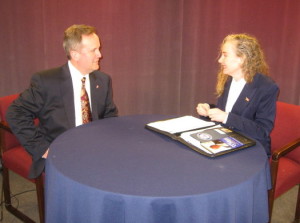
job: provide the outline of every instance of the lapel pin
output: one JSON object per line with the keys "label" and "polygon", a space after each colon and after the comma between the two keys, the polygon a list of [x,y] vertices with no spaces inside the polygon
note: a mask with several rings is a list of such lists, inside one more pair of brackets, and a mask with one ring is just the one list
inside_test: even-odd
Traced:
{"label": "lapel pin", "polygon": [[96,85],[97,90],[99,87],[99,85]]}
{"label": "lapel pin", "polygon": [[251,100],[247,97],[246,96],[245,101],[249,102]]}

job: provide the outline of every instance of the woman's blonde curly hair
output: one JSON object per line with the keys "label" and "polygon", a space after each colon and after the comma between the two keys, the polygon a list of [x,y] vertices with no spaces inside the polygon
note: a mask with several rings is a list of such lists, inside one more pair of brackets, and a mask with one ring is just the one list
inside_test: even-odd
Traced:
{"label": "woman's blonde curly hair", "polygon": [[[269,68],[265,60],[264,54],[262,49],[257,39],[251,35],[245,34],[232,34],[227,36],[226,36],[221,45],[221,52],[223,46],[226,42],[231,41],[235,43],[236,49],[236,55],[243,58],[244,62],[242,66],[242,70],[245,75],[245,79],[247,83],[251,83],[255,74],[258,73],[268,75],[269,71]],[[220,69],[218,75],[216,89],[216,93],[217,97],[221,96],[224,90],[224,86],[228,78],[228,75],[223,73],[222,67]]]}

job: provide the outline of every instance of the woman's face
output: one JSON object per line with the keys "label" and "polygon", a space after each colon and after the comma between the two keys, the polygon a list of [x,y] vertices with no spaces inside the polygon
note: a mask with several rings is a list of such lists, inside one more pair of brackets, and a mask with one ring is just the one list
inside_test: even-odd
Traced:
{"label": "woman's face", "polygon": [[239,80],[239,79],[244,77],[243,71],[242,70],[243,58],[236,55],[236,46],[234,41],[227,41],[222,47],[221,51],[221,55],[218,61],[220,64],[224,74],[226,74],[232,76],[234,79]]}

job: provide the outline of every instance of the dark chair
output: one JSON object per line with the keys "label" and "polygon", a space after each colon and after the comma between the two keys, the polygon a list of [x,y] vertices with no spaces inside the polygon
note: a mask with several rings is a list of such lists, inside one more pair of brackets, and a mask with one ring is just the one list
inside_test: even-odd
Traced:
{"label": "dark chair", "polygon": [[29,179],[28,177],[29,171],[32,161],[31,157],[20,144],[16,137],[12,133],[5,119],[5,114],[8,107],[12,102],[12,101],[19,96],[17,94],[13,95],[7,96],[0,98],[0,148],[2,164],[3,186],[5,205],[6,209],[11,213],[20,219],[25,222],[34,222],[32,219],[16,208],[12,206],[11,201],[11,193],[9,177],[9,171],[13,171],[13,172],[34,183],[36,186],[39,214],[40,222],[43,223],[44,221],[44,174],[35,179]]}
{"label": "dark chair", "polygon": [[282,102],[277,102],[277,111],[274,128],[271,134],[271,148],[272,156],[270,160],[271,168],[272,188],[269,192],[269,209],[270,217],[271,219],[274,200],[275,199],[293,187],[298,185],[299,189],[298,190],[296,210],[295,217],[295,222],[299,222],[300,216],[300,186],[299,188],[300,180],[300,106],[289,104]]}

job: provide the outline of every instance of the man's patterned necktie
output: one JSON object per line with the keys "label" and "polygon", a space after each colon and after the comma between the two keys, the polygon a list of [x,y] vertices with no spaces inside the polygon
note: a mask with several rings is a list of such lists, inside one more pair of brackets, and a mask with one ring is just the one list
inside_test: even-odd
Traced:
{"label": "man's patterned necktie", "polygon": [[80,80],[82,81],[81,96],[81,102],[82,118],[83,124],[87,123],[92,121],[91,111],[90,108],[89,99],[85,86],[85,77],[84,77]]}

